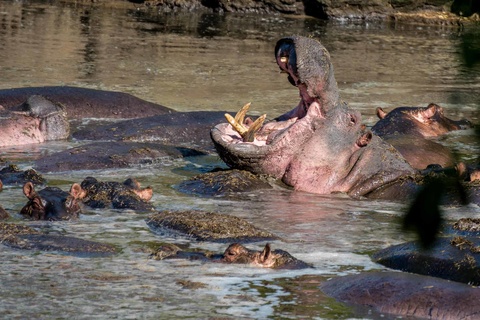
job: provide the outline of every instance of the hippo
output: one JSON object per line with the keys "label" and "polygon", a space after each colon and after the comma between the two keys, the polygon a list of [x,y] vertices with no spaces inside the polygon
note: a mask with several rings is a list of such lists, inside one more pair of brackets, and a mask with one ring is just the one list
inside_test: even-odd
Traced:
{"label": "hippo", "polygon": [[8,110],[0,106],[0,126],[2,129],[0,133],[0,147],[38,143],[54,140],[62,140],[68,138],[70,132],[70,128],[65,108],[61,104],[55,103],[45,97],[38,95],[32,95],[23,103]]}
{"label": "hippo", "polygon": [[326,48],[319,42],[314,39],[297,36],[281,38],[275,46],[275,55],[276,61],[281,71],[287,73],[289,82],[299,89],[301,99],[297,107],[286,113],[276,118],[277,121],[283,121],[294,118],[300,119],[306,115],[309,107],[314,103],[320,105],[323,111],[327,111],[340,103],[340,98],[337,83],[335,79],[333,65],[330,60],[330,55]]}
{"label": "hippo", "polygon": [[92,241],[69,236],[47,233],[42,232],[27,226],[8,223],[0,222],[0,236],[2,239],[2,244],[13,249],[41,251],[46,252],[55,252],[84,257],[105,257],[118,253],[118,249],[109,244]]}
{"label": "hippo", "polygon": [[76,184],[72,185],[69,193],[55,187],[47,187],[37,192],[35,191],[33,183],[27,182],[23,188],[24,195],[28,198],[27,204],[21,209],[20,214],[32,220],[48,220],[52,221],[57,220],[73,220],[78,218],[80,213],[80,207],[78,201],[80,195],[81,189],[80,185]]}
{"label": "hippo", "polygon": [[[278,179],[295,190],[321,194],[341,192],[355,198],[363,197],[404,201],[417,194],[425,179],[420,171],[412,166],[399,151],[386,141],[368,130],[362,123],[360,113],[350,108],[338,98],[338,94],[329,57],[324,47],[317,40],[298,37],[282,38],[277,42],[275,53],[280,69],[288,73],[290,81],[299,88],[303,102],[293,110],[277,118],[277,120],[260,126],[244,117],[245,107],[234,117],[227,117],[228,123],[221,123],[212,128],[210,133],[219,156],[230,168],[250,171],[255,174],[266,174]],[[300,54],[305,48],[301,43],[308,43],[307,55]],[[322,54],[310,54],[313,50]]]}
{"label": "hippo", "polygon": [[272,251],[270,244],[267,243],[262,251],[251,250],[238,243],[234,243],[229,245],[223,254],[215,254],[211,252],[206,252],[195,250],[185,250],[176,245],[165,243],[155,249],[149,257],[156,260],[171,259],[179,259],[198,260],[206,262],[217,262],[231,264],[246,264],[258,267],[276,269],[286,269],[290,270],[312,268],[312,266],[302,261],[295,258],[286,251],[278,249]]}
{"label": "hippo", "polygon": [[224,119],[225,112],[213,111],[196,111],[192,112],[173,112],[140,118],[126,120],[100,125],[86,125],[72,133],[72,137],[77,140],[104,140],[130,142],[156,142],[168,145],[179,146],[194,148],[203,152],[214,153],[214,148],[209,135],[209,130],[222,119]]}
{"label": "hippo", "polygon": [[381,108],[377,108],[377,115],[380,119],[371,129],[373,133],[380,136],[399,135],[409,135],[419,137],[437,137],[451,131],[458,130],[463,130],[472,128],[472,123],[465,119],[456,121],[449,118],[444,115],[444,109],[440,106],[431,102],[427,107],[399,107],[387,113]]}
{"label": "hippo", "polygon": [[248,264],[259,267],[277,269],[298,269],[311,268],[312,266],[291,256],[288,252],[278,249],[272,251],[269,243],[267,243],[262,251],[251,250],[238,243],[235,243],[228,246],[223,255],[221,262],[228,263],[235,263]]}
{"label": "hippo", "polygon": [[449,149],[438,143],[427,138],[432,138],[437,137],[451,131],[468,129],[472,127],[471,122],[465,119],[456,121],[446,117],[442,107],[431,102],[427,107],[399,107],[387,113],[381,108],[377,108],[377,115],[380,120],[371,128],[372,132],[392,144],[406,159],[415,169],[424,169],[431,164],[438,164],[444,167],[449,167],[454,165],[455,160]]}
{"label": "hippo", "polygon": [[175,112],[172,109],[150,102],[138,98],[130,94],[118,92],[66,86],[48,86],[44,87],[35,87],[4,89],[0,90],[0,105],[3,105],[6,109],[10,109],[22,103],[29,97],[33,95],[40,95],[65,107],[70,119],[97,118],[138,118],[168,113]]}
{"label": "hippo", "polygon": [[150,216],[146,220],[147,225],[156,233],[178,236],[182,236],[201,241],[221,242],[222,243],[235,241],[245,243],[245,242],[278,240],[279,237],[269,232],[254,226],[244,219],[230,215],[197,210],[181,211],[176,211],[164,210]]}
{"label": "hippo", "polygon": [[11,164],[6,167],[0,169],[0,180],[2,184],[7,185],[23,185],[27,182],[31,182],[36,185],[45,183],[46,179],[36,171],[34,169],[20,170],[18,166],[13,164]]}
{"label": "hippo", "polygon": [[480,298],[480,289],[465,284],[453,282],[437,278],[400,272],[383,272],[377,271],[337,277],[320,285],[320,289],[328,295],[340,301],[352,306],[368,315],[374,312],[391,315],[410,318],[435,319],[477,319],[480,312],[480,306],[478,302]]}
{"label": "hippo", "polygon": [[372,259],[376,262],[392,269],[432,276],[454,281],[461,282],[476,286],[480,285],[480,219],[463,218],[451,224],[448,224],[441,234],[427,249],[418,241],[413,241],[387,247],[373,254]]}
{"label": "hippo", "polygon": [[267,174],[279,179],[296,190],[324,194],[343,192],[355,197],[365,196],[377,188],[393,182],[406,175],[413,175],[417,172],[411,167],[396,149],[364,128],[361,122],[360,113],[341,104],[325,113],[319,104],[312,104],[303,118],[294,122],[290,127],[271,133],[267,141],[244,142],[239,134],[232,130],[229,124],[220,124],[211,129],[211,135],[220,156],[229,167],[250,171],[256,174]]}
{"label": "hippo", "polygon": [[[93,177],[86,177],[81,183],[77,198],[78,199],[88,206],[94,208],[106,208],[111,207],[115,209],[130,209],[140,211],[149,211],[153,210],[153,205],[147,202],[153,197],[153,191],[151,187],[141,188],[140,183],[135,179],[129,178],[122,183],[113,181],[102,182]],[[79,184],[73,184],[72,188],[76,187]]]}
{"label": "hippo", "polygon": [[414,174],[415,170],[410,166],[396,149],[366,129],[361,122],[361,115],[339,100],[339,94],[328,52],[319,42],[313,39],[300,37],[281,38],[276,44],[275,51],[277,62],[281,70],[287,72],[290,82],[298,87],[302,98],[301,103],[293,110],[277,118],[277,122],[266,124],[258,130],[258,135],[253,142],[244,141],[243,137],[228,123],[218,124],[211,131],[211,137],[222,160],[231,168],[247,170],[257,174],[267,174],[279,179],[296,190],[325,194],[336,192],[344,192],[356,197],[365,195],[383,184],[390,183],[402,176]]}
{"label": "hippo", "polygon": [[43,156],[35,160],[33,166],[37,170],[44,172],[58,172],[80,170],[91,170],[113,168],[128,168],[136,165],[153,164],[164,164],[169,165],[171,160],[185,157],[194,156],[205,155],[205,153],[194,149],[150,142],[110,141],[108,142],[100,141],[83,145]]}

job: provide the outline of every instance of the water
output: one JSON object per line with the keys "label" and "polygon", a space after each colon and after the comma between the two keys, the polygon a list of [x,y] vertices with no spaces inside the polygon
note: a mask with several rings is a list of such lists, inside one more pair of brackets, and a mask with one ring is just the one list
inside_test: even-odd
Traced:
{"label": "water", "polygon": [[[480,91],[478,66],[464,59],[465,51],[479,43],[465,43],[472,31],[453,28],[413,25],[328,23],[306,17],[194,14],[158,14],[136,9],[134,5],[122,5],[117,8],[34,1],[1,1],[0,6],[0,88],[53,85],[69,85],[126,92],[180,111],[205,110],[235,110],[251,101],[253,113],[275,116],[295,106],[299,99],[297,91],[278,70],[273,57],[273,45],[282,36],[297,34],[319,38],[330,52],[343,99],[362,112],[364,122],[370,125],[375,122],[375,108],[436,103],[444,106],[452,118],[466,117],[478,123],[477,111]],[[154,189],[153,202],[157,209],[206,210],[238,216],[283,238],[272,243],[273,248],[281,248],[314,266],[312,270],[289,271],[264,270],[247,266],[220,265],[178,260],[162,261],[150,260],[145,248],[162,241],[190,244],[194,248],[223,251],[227,245],[156,236],[145,224],[145,215],[129,211],[86,209],[79,222],[27,222],[14,215],[12,222],[33,225],[49,233],[70,235],[114,244],[122,250],[119,255],[107,258],[82,258],[51,253],[16,251],[3,247],[1,251],[0,315],[4,318],[111,318],[134,319],[207,318],[352,318],[364,316],[323,296],[317,287],[320,282],[335,276],[382,268],[370,260],[369,254],[381,248],[414,239],[399,229],[400,218],[407,204],[353,200],[341,195],[323,196],[279,190],[250,193],[247,200],[205,199],[181,194],[172,187],[207,166],[223,165],[216,156],[208,156],[122,170],[69,172],[45,175],[50,184],[65,189],[92,174],[99,179],[120,180],[133,176]],[[0,158],[14,162],[27,169],[36,157],[70,147],[74,142],[54,142],[40,145],[0,149]],[[448,134],[441,142],[457,150],[464,159],[474,159],[478,151],[470,131]],[[0,195],[0,203],[11,213],[18,212],[26,201],[20,188],[7,187]],[[444,208],[447,218],[476,217],[480,212],[476,205],[459,208]],[[265,243],[254,243],[248,247],[260,249]]]}

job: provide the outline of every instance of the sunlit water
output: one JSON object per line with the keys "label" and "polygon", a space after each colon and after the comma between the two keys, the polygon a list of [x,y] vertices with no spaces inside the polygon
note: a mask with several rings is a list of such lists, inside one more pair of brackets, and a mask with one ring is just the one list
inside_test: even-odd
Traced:
{"label": "sunlit water", "polygon": [[[53,85],[69,85],[121,91],[182,111],[203,110],[236,110],[246,102],[252,102],[252,113],[266,113],[272,117],[291,109],[298,101],[298,93],[279,72],[273,58],[273,47],[280,37],[293,34],[312,36],[321,40],[331,54],[343,99],[362,112],[363,120],[369,125],[375,122],[375,108],[437,103],[446,107],[446,114],[454,118],[466,117],[478,123],[476,112],[480,98],[479,71],[467,66],[462,58],[465,30],[414,25],[326,23],[315,19],[298,17],[198,14],[177,14],[159,15],[136,9],[134,5],[121,9],[2,0],[0,4],[0,88]],[[162,241],[188,244],[192,247],[221,252],[227,245],[157,235],[145,225],[145,215],[129,211],[86,209],[78,222],[25,222],[16,214],[11,221],[35,226],[53,234],[62,234],[114,244],[122,250],[120,254],[110,258],[83,258],[52,253],[28,252],[1,248],[0,289],[0,313],[3,318],[119,318],[123,319],[218,318],[342,318],[363,316],[322,296],[317,283],[334,276],[382,268],[371,261],[369,254],[384,247],[413,239],[412,235],[401,232],[399,220],[407,204],[354,200],[342,195],[323,196],[280,190],[255,192],[245,196],[245,200],[209,199],[180,194],[173,186],[209,166],[223,166],[216,156],[179,160],[122,170],[73,172],[45,175],[51,184],[67,190],[71,184],[92,175],[99,179],[120,180],[133,176],[154,189],[153,202],[157,209],[206,210],[238,216],[281,237],[272,244],[313,265],[313,269],[294,271],[273,271],[238,265],[209,264],[180,260],[158,261],[149,259],[145,247]],[[55,142],[41,145],[0,149],[1,158],[27,169],[36,157],[70,147],[77,142]],[[477,151],[471,130],[447,135],[442,141],[456,150],[466,159],[475,159]],[[0,195],[0,204],[11,213],[18,212],[26,201],[19,187],[7,187]],[[480,210],[476,205],[459,208],[444,208],[449,219],[478,216]],[[253,243],[250,248],[261,249],[266,243]],[[199,288],[188,288],[188,281],[199,284]]]}

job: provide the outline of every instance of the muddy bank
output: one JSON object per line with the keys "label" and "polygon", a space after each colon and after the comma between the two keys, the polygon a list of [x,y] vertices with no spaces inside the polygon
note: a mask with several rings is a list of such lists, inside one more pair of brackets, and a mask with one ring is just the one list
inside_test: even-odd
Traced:
{"label": "muddy bank", "polygon": [[[208,1],[196,0],[126,0],[122,1],[106,0],[82,0],[86,4],[114,6],[134,6],[138,9],[157,10],[161,12],[184,11],[237,12],[269,14],[307,15],[322,19],[357,20],[384,20],[407,21],[420,23],[454,25],[470,21],[478,21],[478,14],[480,10],[480,5],[474,1],[460,0],[436,0],[432,1],[422,0],[369,0],[365,1],[351,0],[340,0],[336,1],[326,0],[264,0],[260,1],[250,0],[212,0]],[[78,3],[78,1],[62,0],[61,2],[73,2]]]}

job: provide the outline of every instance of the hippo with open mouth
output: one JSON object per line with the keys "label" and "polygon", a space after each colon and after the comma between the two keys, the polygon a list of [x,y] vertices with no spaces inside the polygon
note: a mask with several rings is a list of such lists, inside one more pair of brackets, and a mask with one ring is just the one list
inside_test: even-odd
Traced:
{"label": "hippo with open mouth", "polygon": [[281,180],[286,184],[298,190],[322,194],[337,192],[344,192],[354,197],[364,196],[378,188],[407,175],[413,175],[417,172],[410,166],[395,148],[370,132],[362,125],[360,113],[349,108],[339,99],[338,90],[328,52],[319,42],[313,39],[294,36],[280,39],[277,43],[275,50],[277,63],[282,71],[286,72],[291,83],[299,88],[301,100],[297,107],[267,124],[262,124],[263,116],[254,122],[245,118],[245,109],[241,110],[235,118],[226,116],[229,123],[218,124],[211,131],[211,137],[220,156],[230,167],[250,171],[257,174],[267,174]]}

